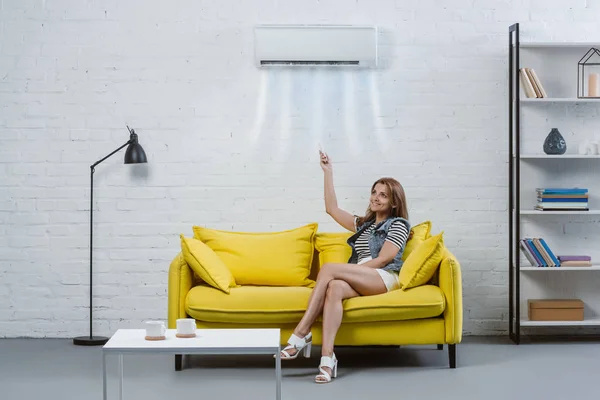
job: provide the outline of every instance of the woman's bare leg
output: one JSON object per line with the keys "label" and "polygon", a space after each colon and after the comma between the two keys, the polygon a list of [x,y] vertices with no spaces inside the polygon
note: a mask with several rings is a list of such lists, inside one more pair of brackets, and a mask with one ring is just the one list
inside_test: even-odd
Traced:
{"label": "woman's bare leg", "polygon": [[335,280],[331,281],[328,287],[323,312],[323,325],[322,356],[332,356],[333,352],[335,337],[338,330],[341,324],[343,313],[343,309],[342,300],[360,296],[360,294],[353,289],[350,284],[342,280]]}
{"label": "woman's bare leg", "polygon": [[[326,294],[323,312],[323,325],[322,356],[333,356],[335,337],[342,321],[343,313],[343,300],[346,299],[360,296],[360,294],[353,289],[350,284],[342,280],[334,280],[330,281]],[[322,368],[331,375],[331,370],[327,367]],[[316,379],[324,381],[326,379],[318,378]]]}
{"label": "woman's bare leg", "polygon": [[[329,357],[333,356],[333,348],[335,341],[335,337],[342,322],[342,318],[344,313],[343,300],[361,295],[346,281],[339,279],[333,279],[329,284],[325,298],[325,304],[323,307],[323,343],[321,347],[321,355]],[[384,287],[380,287],[382,294],[388,291],[380,277],[380,280]],[[331,368],[327,367],[322,367],[331,377]],[[317,381],[326,381],[325,377],[317,376]],[[379,286],[375,283],[375,287]]]}
{"label": "woman's bare leg", "polygon": [[[372,295],[386,293],[387,289],[380,276],[373,268],[354,264],[324,264],[317,277],[317,281],[309,299],[309,303],[306,312],[294,331],[297,336],[302,337],[306,336],[310,330],[314,322],[323,310],[327,288],[332,280],[337,279],[345,281],[360,295]],[[290,355],[295,354],[295,349],[287,351]]]}

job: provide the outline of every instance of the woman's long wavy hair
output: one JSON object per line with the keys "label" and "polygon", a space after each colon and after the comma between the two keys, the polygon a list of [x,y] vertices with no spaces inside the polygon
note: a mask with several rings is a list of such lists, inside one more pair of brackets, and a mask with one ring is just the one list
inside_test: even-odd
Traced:
{"label": "woman's long wavy hair", "polygon": [[[381,183],[386,186],[388,194],[390,197],[391,213],[391,217],[401,217],[408,220],[408,211],[405,192],[403,187],[395,178],[384,177],[379,179],[372,185],[371,192],[374,190],[376,185]],[[369,205],[364,216],[358,218],[357,226],[359,226],[366,222],[374,221],[377,215],[371,209]]]}

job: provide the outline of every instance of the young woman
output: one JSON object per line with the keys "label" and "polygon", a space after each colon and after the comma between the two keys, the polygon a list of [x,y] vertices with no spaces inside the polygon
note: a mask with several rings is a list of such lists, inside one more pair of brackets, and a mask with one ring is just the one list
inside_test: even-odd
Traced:
{"label": "young woman", "polygon": [[402,254],[410,234],[410,228],[405,193],[399,182],[391,178],[382,178],[373,184],[368,208],[364,217],[355,216],[339,208],[334,190],[332,167],[329,157],[320,150],[320,165],[324,172],[324,184],[326,212],[343,227],[356,233],[347,240],[352,249],[352,256],[347,264],[326,264],[321,267],[316,284],[309,299],[307,310],[288,341],[288,345],[281,352],[282,359],[295,359],[301,351],[309,358],[312,341],[311,328],[318,315],[323,314],[322,347],[322,355],[318,374],[315,378],[316,383],[327,383],[337,375],[337,360],[334,353],[334,341],[342,320],[343,308],[342,301],[352,297],[382,294],[398,288],[398,274],[402,264]]}

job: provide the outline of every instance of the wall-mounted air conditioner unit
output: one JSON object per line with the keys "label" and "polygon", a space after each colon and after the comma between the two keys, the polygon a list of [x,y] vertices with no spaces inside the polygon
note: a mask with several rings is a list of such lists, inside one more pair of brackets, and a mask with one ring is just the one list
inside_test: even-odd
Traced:
{"label": "wall-mounted air conditioner unit", "polygon": [[260,67],[273,66],[343,66],[366,67],[372,68],[377,66],[377,28],[372,26],[332,25],[264,25],[255,27],[255,57],[256,65]]}

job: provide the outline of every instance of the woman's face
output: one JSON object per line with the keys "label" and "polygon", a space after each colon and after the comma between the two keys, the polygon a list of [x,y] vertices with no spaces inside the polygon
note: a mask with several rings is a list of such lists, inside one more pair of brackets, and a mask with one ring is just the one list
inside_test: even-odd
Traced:
{"label": "woman's face", "polygon": [[387,212],[391,211],[390,197],[387,190],[387,186],[379,182],[375,187],[371,193],[370,200],[370,207],[373,212],[378,213]]}

